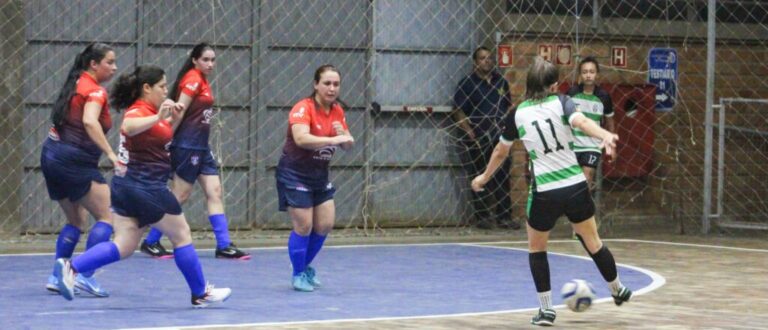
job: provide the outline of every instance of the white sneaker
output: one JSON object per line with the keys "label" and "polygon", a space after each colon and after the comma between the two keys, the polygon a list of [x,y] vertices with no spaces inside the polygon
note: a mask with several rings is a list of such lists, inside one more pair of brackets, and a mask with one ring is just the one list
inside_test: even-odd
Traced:
{"label": "white sneaker", "polygon": [[70,300],[74,299],[75,280],[75,276],[71,268],[70,261],[61,257],[60,259],[57,259],[54,268],[54,275],[56,278],[59,292],[65,299]]}
{"label": "white sneaker", "polygon": [[214,285],[206,284],[206,290],[203,296],[197,297],[193,295],[191,301],[194,308],[204,308],[213,303],[218,303],[226,301],[230,297],[232,292],[230,288],[214,288]]}
{"label": "white sneaker", "polygon": [[[59,294],[59,290],[57,277],[53,275],[49,275],[48,281],[45,286],[47,290],[53,293],[58,294]],[[74,292],[75,296],[80,294],[80,290],[76,287],[74,288]]]}

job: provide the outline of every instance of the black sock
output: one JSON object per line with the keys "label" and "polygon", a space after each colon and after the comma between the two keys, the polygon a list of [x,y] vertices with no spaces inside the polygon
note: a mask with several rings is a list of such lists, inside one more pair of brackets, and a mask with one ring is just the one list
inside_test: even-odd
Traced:
{"label": "black sock", "polygon": [[608,282],[614,281],[617,277],[617,269],[615,261],[613,255],[605,245],[594,254],[590,254],[593,260],[597,266],[604,279]]}
{"label": "black sock", "polygon": [[550,279],[550,274],[548,260],[546,251],[541,252],[529,253],[529,262],[532,275],[536,286],[537,292],[545,292],[551,290]]}

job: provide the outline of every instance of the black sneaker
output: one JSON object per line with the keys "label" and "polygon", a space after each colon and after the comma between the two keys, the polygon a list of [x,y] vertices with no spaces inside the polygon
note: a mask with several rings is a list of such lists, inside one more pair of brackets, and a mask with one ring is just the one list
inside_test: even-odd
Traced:
{"label": "black sneaker", "polygon": [[509,220],[499,220],[498,223],[498,227],[504,229],[520,230],[521,226],[517,221]]}
{"label": "black sneaker", "polygon": [[140,251],[152,257],[162,259],[169,259],[174,257],[173,253],[168,251],[162,246],[160,242],[157,242],[153,244],[148,244],[145,239],[140,246]]}
{"label": "black sneaker", "polygon": [[234,259],[239,260],[250,260],[251,258],[250,254],[241,250],[236,247],[234,243],[230,243],[229,247],[223,248],[217,248],[215,252],[215,257],[218,258]]}
{"label": "black sneaker", "polygon": [[621,306],[624,302],[628,302],[630,299],[632,295],[632,291],[626,287],[622,287],[618,292],[616,295],[612,295],[614,301],[617,306]]}
{"label": "black sneaker", "polygon": [[495,223],[491,221],[485,220],[481,221],[480,221],[475,224],[475,227],[479,229],[489,230],[493,230],[497,228]]}
{"label": "black sneaker", "polygon": [[539,309],[538,314],[531,319],[531,324],[535,325],[546,326],[553,326],[556,316],[555,310],[551,309]]}

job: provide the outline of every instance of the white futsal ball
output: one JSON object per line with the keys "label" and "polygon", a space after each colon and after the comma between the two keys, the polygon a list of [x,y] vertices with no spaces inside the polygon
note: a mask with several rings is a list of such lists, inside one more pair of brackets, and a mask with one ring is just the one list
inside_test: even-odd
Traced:
{"label": "white futsal ball", "polygon": [[587,310],[591,306],[592,302],[596,297],[595,292],[590,283],[584,280],[574,279],[564,284],[561,290],[561,296],[569,309],[575,312],[582,312]]}

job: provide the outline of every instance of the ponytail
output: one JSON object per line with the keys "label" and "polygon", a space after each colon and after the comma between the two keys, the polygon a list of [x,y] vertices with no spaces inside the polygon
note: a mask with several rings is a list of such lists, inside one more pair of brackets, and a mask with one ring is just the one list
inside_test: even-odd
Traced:
{"label": "ponytail", "polygon": [[62,125],[69,114],[69,108],[72,97],[75,95],[77,82],[82,73],[89,68],[91,61],[100,62],[106,55],[110,51],[114,51],[111,47],[103,43],[92,43],[86,47],[83,51],[76,56],[74,63],[69,72],[57,98],[54,102],[51,116],[51,120],[54,126],[58,128]]}
{"label": "ponytail", "polygon": [[131,105],[141,96],[143,84],[148,84],[152,87],[162,79],[165,73],[160,67],[148,65],[150,66],[137,66],[133,72],[121,75],[116,81],[110,94],[111,102],[114,108],[118,111]]}

